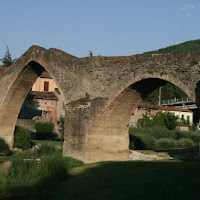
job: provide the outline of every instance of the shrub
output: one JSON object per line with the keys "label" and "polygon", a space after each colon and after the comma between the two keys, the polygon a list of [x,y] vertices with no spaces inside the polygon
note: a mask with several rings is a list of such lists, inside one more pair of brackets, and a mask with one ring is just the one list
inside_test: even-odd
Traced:
{"label": "shrub", "polygon": [[177,143],[179,148],[180,147],[191,147],[195,145],[193,141],[191,139],[184,138],[180,139]]}
{"label": "shrub", "polygon": [[177,144],[175,140],[173,139],[162,138],[156,141],[156,148],[159,149],[165,149],[176,148],[177,146]]}
{"label": "shrub", "polygon": [[14,147],[15,147],[23,149],[28,149],[30,146],[30,132],[27,130],[21,127],[17,127],[14,135]]}
{"label": "shrub", "polygon": [[133,142],[134,142],[135,148],[137,150],[154,149],[155,147],[155,139],[148,135],[142,134],[137,134],[133,135],[130,135],[130,141]]}
{"label": "shrub", "polygon": [[174,115],[173,113],[169,112],[164,112],[160,111],[153,115],[151,116],[143,115],[143,118],[139,119],[137,123],[137,126],[140,127],[164,127],[170,130],[174,130],[177,126],[179,123],[179,117]]}
{"label": "shrub", "polygon": [[134,151],[135,147],[134,141],[131,141],[129,147],[132,151],[133,149]]}
{"label": "shrub", "polygon": [[149,129],[148,133],[154,138],[156,139],[165,138],[169,138],[174,139],[174,135],[173,132],[166,128],[162,127],[157,127]]}
{"label": "shrub", "polygon": [[176,131],[176,138],[179,139],[183,138],[190,139],[195,143],[199,143],[200,137],[200,136],[199,132],[189,131],[190,132],[183,131],[179,131],[179,134],[178,131]]}
{"label": "shrub", "polygon": [[131,135],[138,134],[143,134],[148,135],[156,139],[165,138],[170,138],[174,139],[175,137],[174,133],[171,131],[163,127],[156,127],[152,128],[154,127],[145,128],[141,127],[139,128],[135,128],[131,127],[129,130],[129,134]]}
{"label": "shrub", "polygon": [[40,140],[53,139],[55,138],[55,134],[53,132],[54,128],[54,124],[51,122],[38,122],[35,124],[36,134],[36,138]]}
{"label": "shrub", "polygon": [[10,154],[11,152],[7,143],[1,138],[0,139],[0,156],[6,156]]}

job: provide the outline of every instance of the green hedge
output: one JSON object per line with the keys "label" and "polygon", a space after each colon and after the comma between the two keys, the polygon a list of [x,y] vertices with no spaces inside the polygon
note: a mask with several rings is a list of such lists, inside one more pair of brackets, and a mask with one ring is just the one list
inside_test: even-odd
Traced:
{"label": "green hedge", "polygon": [[36,139],[42,140],[53,139],[56,137],[53,131],[54,131],[54,124],[51,122],[37,122],[36,124],[35,122],[36,135]]}
{"label": "green hedge", "polygon": [[143,149],[141,150],[150,149],[154,149],[156,144],[156,140],[150,136],[148,135],[140,134],[136,134],[134,135],[130,135],[130,138],[131,142],[134,142],[135,148],[136,150]]}
{"label": "green hedge", "polygon": [[30,148],[30,132],[27,130],[21,127],[17,127],[15,132],[14,135],[14,147],[23,149],[27,149]]}

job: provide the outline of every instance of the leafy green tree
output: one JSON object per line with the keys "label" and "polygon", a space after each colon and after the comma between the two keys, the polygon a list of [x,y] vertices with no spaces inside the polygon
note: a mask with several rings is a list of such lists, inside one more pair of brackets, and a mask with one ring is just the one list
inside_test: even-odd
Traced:
{"label": "leafy green tree", "polygon": [[174,114],[170,112],[166,112],[158,111],[155,115],[147,116],[147,114],[142,116],[144,117],[140,119],[139,119],[137,123],[137,126],[140,127],[164,127],[170,130],[175,130],[179,123],[179,117],[174,115]]}
{"label": "leafy green tree", "polygon": [[[184,98],[188,96],[180,89],[174,85],[170,83],[166,83],[166,84],[162,86],[162,90],[161,97],[162,100],[173,99],[176,97],[177,98]],[[153,104],[158,104],[158,98],[159,92],[159,88],[158,88],[155,90],[144,99],[145,102],[149,102]]]}
{"label": "leafy green tree", "polygon": [[21,127],[17,127],[14,135],[14,147],[24,149],[28,149],[30,146],[30,132],[27,130]]}
{"label": "leafy green tree", "polygon": [[16,59],[13,60],[9,51],[9,49],[7,45],[7,49],[5,54],[3,58],[1,59],[0,60],[2,62],[3,66],[7,67],[13,64]]}

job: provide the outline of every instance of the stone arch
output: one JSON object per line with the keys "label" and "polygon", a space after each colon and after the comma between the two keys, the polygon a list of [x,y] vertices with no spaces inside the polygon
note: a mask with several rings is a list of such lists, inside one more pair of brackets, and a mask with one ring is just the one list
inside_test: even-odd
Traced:
{"label": "stone arch", "polygon": [[91,123],[90,128],[86,131],[86,135],[87,147],[89,148],[93,146],[98,150],[105,151],[103,160],[113,160],[116,154],[118,159],[127,159],[128,157],[129,144],[128,125],[131,115],[142,99],[154,90],[167,82],[171,83],[183,90],[190,98],[194,100],[194,92],[189,90],[189,88],[184,83],[179,80],[176,81],[175,77],[172,75],[162,75],[154,73],[155,74],[144,74],[134,77],[131,81],[127,81],[119,90],[110,100],[107,104]]}
{"label": "stone arch", "polygon": [[[18,71],[16,73],[12,72],[11,73],[15,75],[15,78],[11,80],[10,84],[9,84],[6,92],[2,99],[0,109],[0,136],[6,140],[10,147],[14,146],[13,145],[14,139],[14,130],[18,115],[25,98],[38,77],[39,77],[44,70],[46,70],[55,81],[60,90],[61,94],[63,94],[62,89],[61,89],[57,80],[55,77],[48,69],[47,63],[43,62],[42,61],[43,65],[39,64],[42,62],[38,61],[34,61],[32,60],[23,65],[23,63],[18,67]],[[16,62],[13,67],[12,65],[8,71],[15,70],[16,65],[21,62]],[[62,95],[64,100],[64,95]]]}

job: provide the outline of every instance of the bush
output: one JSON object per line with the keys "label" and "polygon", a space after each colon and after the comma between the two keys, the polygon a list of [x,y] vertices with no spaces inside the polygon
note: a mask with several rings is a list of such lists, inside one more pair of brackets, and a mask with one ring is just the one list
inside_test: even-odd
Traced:
{"label": "bush", "polygon": [[27,130],[21,127],[17,127],[15,132],[14,135],[14,147],[23,149],[27,149],[30,148],[30,132]]}
{"label": "bush", "polygon": [[54,128],[54,124],[51,122],[38,122],[35,124],[36,134],[36,139],[42,140],[51,139],[55,139],[56,136],[55,135],[53,132]]}
{"label": "bush", "polygon": [[169,112],[164,112],[160,111],[155,114],[156,115],[148,116],[147,114],[142,116],[144,117],[140,119],[139,119],[137,123],[137,126],[140,127],[153,127],[151,128],[158,127],[164,127],[170,130],[174,130],[177,126],[179,123],[179,117],[174,115],[173,113]]}
{"label": "bush", "polygon": [[132,151],[133,150],[135,149],[135,145],[133,141],[131,141],[129,147]]}
{"label": "bush", "polygon": [[183,138],[181,139],[177,142],[179,148],[180,147],[184,147],[182,148],[187,147],[191,147],[195,145],[193,141],[190,139]]}
{"label": "bush", "polygon": [[134,128],[132,126],[129,130],[129,134],[133,135],[136,134],[143,134],[148,135],[156,139],[165,138],[170,138],[174,139],[175,137],[174,133],[171,131],[163,127],[142,128],[143,127],[138,128]]}
{"label": "bush", "polygon": [[177,131],[175,132],[176,136],[177,141],[178,140],[183,138],[187,139],[191,139],[194,143],[199,143],[200,137],[200,136],[199,132],[189,131],[190,132],[182,131]]}
{"label": "bush", "polygon": [[4,140],[0,138],[0,156],[6,156],[10,154],[11,152],[8,145]]}
{"label": "bush", "polygon": [[148,135],[140,134],[136,134],[134,135],[130,135],[130,141],[133,142],[134,142],[135,148],[137,150],[143,150],[154,149],[155,147],[155,142],[156,140],[150,136]]}
{"label": "bush", "polygon": [[156,148],[159,149],[165,149],[176,148],[177,146],[177,144],[175,140],[173,139],[162,138],[156,141]]}

